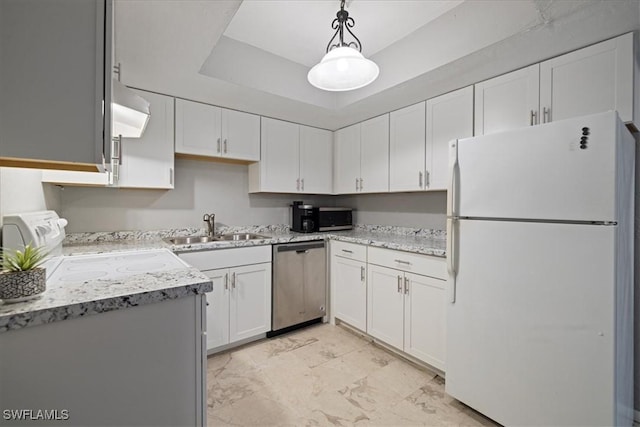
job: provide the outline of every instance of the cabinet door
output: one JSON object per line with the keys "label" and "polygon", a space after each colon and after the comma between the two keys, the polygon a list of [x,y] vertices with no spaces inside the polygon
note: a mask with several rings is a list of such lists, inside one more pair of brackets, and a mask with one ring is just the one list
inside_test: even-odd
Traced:
{"label": "cabinet door", "polygon": [[404,351],[409,354],[441,370],[445,370],[445,339],[446,323],[445,310],[446,306],[445,295],[445,287],[447,281],[405,272]]}
{"label": "cabinet door", "polygon": [[376,192],[389,192],[389,113],[381,116],[365,121],[361,123],[360,148],[360,164],[361,168],[360,183],[360,191],[365,193]]}
{"label": "cabinet door", "polygon": [[387,268],[369,264],[367,279],[367,333],[372,336],[381,340],[390,345],[402,350],[404,338],[404,277],[403,272]]}
{"label": "cabinet door", "polygon": [[230,319],[229,323],[230,335],[230,343],[253,337],[271,330],[271,263],[264,263],[233,268],[229,270],[231,291],[230,298]]}
{"label": "cabinet door", "polygon": [[331,256],[331,287],[333,295],[332,316],[336,317],[354,327],[363,331],[367,331],[367,300],[366,265],[364,262],[356,261],[336,256]]}
{"label": "cabinet door", "polygon": [[176,99],[175,124],[175,153],[205,156],[222,156],[221,126],[221,108],[210,105],[181,99]]}
{"label": "cabinet door", "polygon": [[539,107],[539,81],[540,65],[536,64],[480,83],[475,85],[475,116],[474,135],[477,136],[541,123],[538,111]]}
{"label": "cabinet door", "polygon": [[425,157],[425,101],[390,113],[390,150],[389,187],[390,191],[414,191],[424,189]]}
{"label": "cabinet door", "polygon": [[335,142],[334,151],[335,155],[334,164],[334,192],[340,194],[356,193],[359,189],[360,167],[360,124],[356,124],[339,130],[335,132]]}
{"label": "cabinet door", "polygon": [[0,157],[101,164],[105,141],[110,142],[108,125],[104,137],[103,98],[108,106],[111,98],[104,90],[110,86],[110,80],[105,81],[105,69],[111,74],[111,56],[104,53],[105,44],[110,47],[111,27],[103,23],[111,21],[111,8],[105,8],[105,0],[78,1],[70,0],[1,0],[0,8]]}
{"label": "cabinet door", "polygon": [[455,139],[465,138],[473,136],[473,86],[464,88],[426,101],[426,164],[425,187],[429,190],[447,190],[449,142]]}
{"label": "cabinet door", "polygon": [[222,153],[224,157],[243,160],[256,161],[260,161],[260,116],[234,110],[222,109]]}
{"label": "cabinet door", "polygon": [[173,176],[174,172],[174,98],[163,95],[141,91],[134,91],[150,103],[150,110],[151,116],[144,133],[141,138],[123,138],[121,152],[122,157],[119,180],[115,183],[118,187],[139,188],[153,188],[170,189],[174,188]]}
{"label": "cabinet door", "polygon": [[540,63],[541,96],[541,107],[547,111],[545,121],[553,121],[611,110],[617,110],[622,121],[629,122],[633,120],[633,35],[631,33]]}
{"label": "cabinet door", "polygon": [[204,274],[212,280],[213,284],[213,290],[206,294],[207,305],[206,309],[207,337],[207,350],[211,350],[229,343],[229,269],[219,269],[215,270],[204,271]]}
{"label": "cabinet door", "polygon": [[260,191],[286,192],[293,193],[298,191],[299,187],[299,125],[283,121],[262,117],[262,133],[260,171]]}
{"label": "cabinet door", "polygon": [[300,126],[300,191],[304,193],[317,194],[331,194],[333,190],[333,134],[329,131],[306,126]]}

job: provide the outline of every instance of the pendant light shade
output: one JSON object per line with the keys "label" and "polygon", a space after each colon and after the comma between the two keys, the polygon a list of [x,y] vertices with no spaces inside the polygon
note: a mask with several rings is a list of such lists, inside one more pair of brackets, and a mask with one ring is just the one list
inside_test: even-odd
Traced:
{"label": "pendant light shade", "polygon": [[[307,76],[309,83],[320,89],[330,91],[346,91],[361,88],[373,82],[379,76],[379,67],[372,61],[366,58],[361,54],[362,46],[360,41],[350,29],[356,24],[354,20],[344,8],[346,0],[341,0],[341,7],[331,25],[335,32],[327,46],[326,53],[322,60],[310,70]],[[345,30],[354,40],[347,43],[344,40]]]}
{"label": "pendant light shade", "polygon": [[366,58],[354,48],[345,46],[335,48],[327,53],[323,58],[320,63],[314,66],[308,73],[308,81],[314,86],[327,91],[345,91],[357,89],[366,86],[375,80],[379,74],[379,67],[372,61]]}

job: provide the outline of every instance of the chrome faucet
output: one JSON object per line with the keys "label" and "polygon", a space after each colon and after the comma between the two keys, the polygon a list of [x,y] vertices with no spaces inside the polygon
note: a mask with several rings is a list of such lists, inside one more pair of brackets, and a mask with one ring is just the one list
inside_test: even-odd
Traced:
{"label": "chrome faucet", "polygon": [[216,214],[213,213],[209,214],[204,214],[203,219],[207,224],[208,235],[212,238],[215,234],[215,215]]}

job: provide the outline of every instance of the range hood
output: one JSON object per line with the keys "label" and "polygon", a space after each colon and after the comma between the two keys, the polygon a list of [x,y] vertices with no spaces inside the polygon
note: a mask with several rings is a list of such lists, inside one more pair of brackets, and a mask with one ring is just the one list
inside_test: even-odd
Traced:
{"label": "range hood", "polygon": [[141,138],[150,117],[149,103],[143,98],[135,93],[117,80],[113,78],[112,83],[112,100],[111,104],[112,110],[112,135],[115,137],[119,136],[129,138]]}

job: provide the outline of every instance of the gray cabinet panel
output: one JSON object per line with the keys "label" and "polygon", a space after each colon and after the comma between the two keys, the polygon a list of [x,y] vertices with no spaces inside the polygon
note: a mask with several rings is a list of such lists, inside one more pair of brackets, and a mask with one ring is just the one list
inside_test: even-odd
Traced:
{"label": "gray cabinet panel", "polygon": [[[110,91],[110,79],[105,83],[105,71],[110,70],[110,55],[105,59],[105,48],[110,52],[111,0],[1,0],[0,5],[0,128],[0,156],[87,163],[98,163],[102,161],[103,145],[103,100]],[[105,46],[105,26],[108,30]]]}

